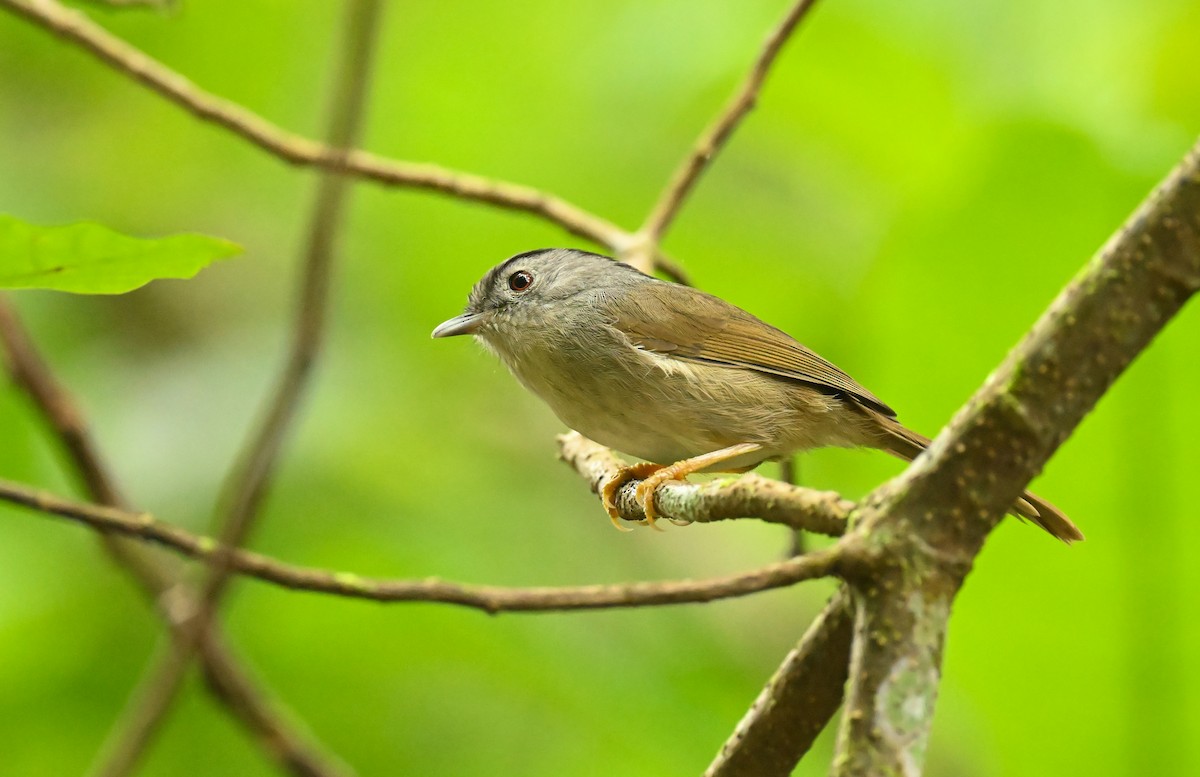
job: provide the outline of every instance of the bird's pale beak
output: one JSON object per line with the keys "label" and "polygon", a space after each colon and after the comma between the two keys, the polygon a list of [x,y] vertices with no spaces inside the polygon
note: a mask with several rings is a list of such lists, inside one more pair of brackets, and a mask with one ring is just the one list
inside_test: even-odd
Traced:
{"label": "bird's pale beak", "polygon": [[441,338],[475,333],[484,320],[484,313],[464,313],[440,324],[434,329],[431,336],[435,338]]}

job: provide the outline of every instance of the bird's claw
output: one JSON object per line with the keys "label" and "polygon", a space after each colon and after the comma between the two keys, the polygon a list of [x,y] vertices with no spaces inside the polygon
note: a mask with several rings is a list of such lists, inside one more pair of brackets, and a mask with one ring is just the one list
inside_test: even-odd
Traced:
{"label": "bird's claw", "polygon": [[646,515],[646,520],[641,522],[661,531],[655,524],[657,513],[653,505],[653,490],[660,481],[655,482],[648,492],[644,490],[645,483],[654,480],[654,475],[665,467],[649,462],[640,462],[630,466],[622,468],[601,487],[602,502],[615,528],[621,531],[632,531],[632,529],[624,526],[616,502],[616,496],[622,486],[632,480],[643,479],[636,489],[636,496]]}

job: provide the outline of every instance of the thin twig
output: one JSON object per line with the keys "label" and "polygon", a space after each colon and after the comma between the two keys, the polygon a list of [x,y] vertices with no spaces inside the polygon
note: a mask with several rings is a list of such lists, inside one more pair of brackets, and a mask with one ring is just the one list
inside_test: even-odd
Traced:
{"label": "thin twig", "polygon": [[[293,336],[285,366],[267,403],[268,409],[259,427],[253,432],[228,477],[218,509],[221,525],[219,542],[224,553],[242,544],[260,510],[285,440],[295,420],[325,337],[336,239],[341,226],[351,180],[332,169],[320,176],[314,207],[308,224],[302,274],[292,330]],[[327,141],[343,163],[361,132],[372,63],[376,50],[383,0],[349,0],[330,117]],[[210,612],[223,589],[227,574],[219,560],[204,587],[203,604]]]}
{"label": "thin twig", "polygon": [[[797,455],[793,454],[780,461],[780,481],[792,485],[798,485],[799,469]],[[793,528],[786,557],[793,557],[801,555],[806,551],[804,530],[798,528]]]}
{"label": "thin twig", "polygon": [[[564,587],[533,587],[515,588],[451,582],[433,578],[418,580],[369,578],[353,574],[293,565],[252,551],[236,549],[227,557],[230,570],[290,589],[382,602],[421,602],[455,604],[495,613],[506,612],[592,609],[694,603],[743,596],[839,573],[841,545],[835,544],[827,549],[736,575],[697,581],[674,581]],[[20,484],[0,479],[0,500],[28,507],[40,514],[62,517],[101,531],[154,543],[193,558],[213,564],[219,549],[217,541],[156,520],[151,515],[70,500]]]}
{"label": "thin twig", "polygon": [[65,448],[86,491],[96,502],[115,506],[126,504],[106,463],[101,456],[79,409],[66,391],[59,383],[21,325],[16,312],[7,299],[0,297],[0,343],[3,347],[5,365],[14,382],[28,393],[38,406]]}
{"label": "thin twig", "polygon": [[309,225],[293,340],[284,369],[269,402],[267,414],[237,462],[227,484],[225,502],[219,509],[221,527],[216,555],[200,588],[195,610],[182,633],[149,675],[128,714],[116,725],[120,734],[96,777],[123,777],[130,772],[163,722],[182,684],[190,659],[209,626],[231,576],[230,554],[245,541],[258,514],[285,438],[298,411],[324,336],[336,237],[349,184],[339,170],[359,134],[382,7],[381,0],[350,0],[346,7],[344,32],[328,136],[329,147],[333,149],[334,167],[320,176],[316,201]]}
{"label": "thin twig", "polygon": [[704,172],[740,123],[753,107],[769,71],[783,47],[793,32],[815,4],[817,0],[799,0],[770,34],[750,72],[721,113],[701,135],[689,155],[677,169],[637,234],[643,236],[649,246],[657,246],[684,202]]}
{"label": "thin twig", "polygon": [[[0,297],[0,340],[7,367],[16,384],[29,396],[65,449],[71,470],[79,476],[93,499],[113,509],[125,506],[105,459],[91,436],[79,406],[56,378],[34,345],[8,301]],[[288,711],[239,664],[216,626],[208,630],[200,649],[206,680],[215,695],[253,735],[269,755],[298,777],[336,777],[348,773],[330,757],[320,752],[291,720]],[[163,618],[175,630],[193,608],[190,599],[177,583],[179,576],[142,552],[135,543],[109,532],[100,534],[103,546],[118,564],[130,571],[135,581],[156,604]]]}
{"label": "thin twig", "polygon": [[285,130],[240,105],[199,88],[187,78],[105,30],[80,13],[52,0],[0,0],[0,5],[81,48],[119,72],[134,79],[201,119],[229,130],[284,161],[298,165],[337,170],[386,185],[422,189],[531,214],[555,223],[572,233],[614,251],[627,240],[627,233],[617,226],[562,199],[530,187],[447,169],[439,166],[387,159],[364,151],[355,151],[346,156],[325,145]]}
{"label": "thin twig", "polygon": [[[185,627],[175,629],[162,649],[149,661],[130,698],[126,708],[115,721],[90,773],[94,777],[121,777],[133,773],[141,756],[158,731],[181,686],[187,664],[175,660],[180,645],[193,637],[192,631],[186,628],[197,603],[193,603],[189,611],[182,614],[179,623]],[[165,677],[164,666],[172,669],[171,677]]]}
{"label": "thin twig", "polygon": [[[435,579],[417,580],[378,580],[351,574],[290,565],[263,555],[238,549],[229,556],[232,570],[288,588],[384,602],[420,601],[459,604],[491,612],[584,609],[698,602],[744,595],[834,573],[837,553],[831,548],[827,555],[817,554],[772,565],[744,574],[710,580],[546,588],[511,588],[454,583]],[[94,528],[157,543],[193,558],[211,562],[217,554],[218,545],[212,538],[195,535],[185,530],[156,521],[152,516],[63,499],[47,492],[0,480],[0,499],[32,508],[39,513],[67,518]]]}
{"label": "thin twig", "polygon": [[[655,504],[663,517],[671,520],[700,523],[750,517],[830,536],[841,536],[845,531],[847,517],[855,504],[833,492],[801,488],[748,473],[735,480],[716,480],[701,484],[666,482],[655,493]],[[574,432],[558,437],[560,457],[587,481],[597,495],[607,482],[617,476],[624,465],[610,450]],[[625,484],[616,494],[615,502],[623,520],[637,522],[644,521],[644,512],[635,495],[637,480]]]}

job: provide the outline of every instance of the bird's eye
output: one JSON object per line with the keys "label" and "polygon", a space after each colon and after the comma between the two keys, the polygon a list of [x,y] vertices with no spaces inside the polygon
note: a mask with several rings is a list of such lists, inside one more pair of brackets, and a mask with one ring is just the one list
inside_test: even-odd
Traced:
{"label": "bird's eye", "polygon": [[522,292],[528,289],[533,284],[533,277],[529,272],[523,271],[519,271],[509,276],[508,283],[510,289],[516,292]]}

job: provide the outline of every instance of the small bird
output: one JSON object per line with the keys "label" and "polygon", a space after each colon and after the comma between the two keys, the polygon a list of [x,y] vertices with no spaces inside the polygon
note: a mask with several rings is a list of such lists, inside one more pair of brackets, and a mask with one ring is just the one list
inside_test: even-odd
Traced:
{"label": "small bird", "polygon": [[[553,248],[520,253],[495,266],[473,287],[464,313],[437,326],[433,338],[472,334],[495,353],[526,388],[545,401],[563,423],[598,443],[646,461],[629,466],[602,488],[602,501],[615,526],[622,529],[614,498],[623,483],[640,478],[636,494],[650,526],[657,520],[653,491],[662,483],[703,471],[741,472],[796,452],[826,446],[878,448],[909,462],[931,442],[902,425],[891,408],[845,373],[788,335],[722,299],[687,286],[659,280],[612,258],[573,249]],[[1083,539],[1082,533],[1062,512],[1044,500],[1026,491],[1011,510],[1067,543]]]}

